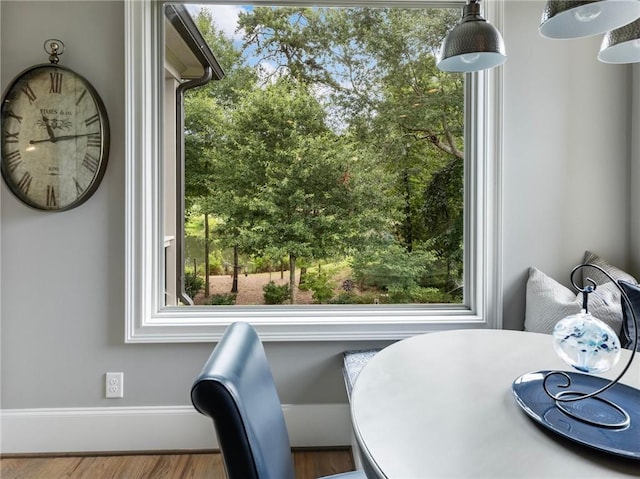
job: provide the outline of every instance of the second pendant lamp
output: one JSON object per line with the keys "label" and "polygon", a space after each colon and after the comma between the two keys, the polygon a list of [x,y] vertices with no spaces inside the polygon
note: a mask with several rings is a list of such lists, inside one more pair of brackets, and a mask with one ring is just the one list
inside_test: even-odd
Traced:
{"label": "second pendant lamp", "polygon": [[608,32],[604,37],[598,57],[601,62],[608,63],[640,63],[640,19],[620,28]]}
{"label": "second pendant lamp", "polygon": [[581,0],[577,1],[557,0],[548,0],[545,5],[539,30],[543,37],[558,39],[565,39],[589,36],[603,33],[630,23],[640,17],[640,2],[636,0]]}

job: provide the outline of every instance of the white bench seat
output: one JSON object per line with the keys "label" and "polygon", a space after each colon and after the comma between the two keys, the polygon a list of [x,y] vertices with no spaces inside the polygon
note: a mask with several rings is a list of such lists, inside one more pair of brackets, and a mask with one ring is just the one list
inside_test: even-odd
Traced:
{"label": "white bench seat", "polygon": [[359,374],[362,369],[372,357],[380,351],[380,349],[369,349],[367,350],[351,350],[343,353],[344,360],[343,363],[343,370],[346,389],[349,400],[350,400],[352,389]]}

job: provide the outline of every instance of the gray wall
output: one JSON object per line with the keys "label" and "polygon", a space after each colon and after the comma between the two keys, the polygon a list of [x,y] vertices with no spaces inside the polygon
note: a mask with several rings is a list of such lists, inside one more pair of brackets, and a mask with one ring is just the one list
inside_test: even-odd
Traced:
{"label": "gray wall", "polygon": [[[123,5],[119,2],[1,2],[1,81],[3,90],[14,76],[29,65],[47,61],[41,45],[47,38],[60,38],[68,46],[61,62],[92,80],[106,104],[112,127],[112,149],[105,179],[93,198],[77,209],[57,214],[41,214],[19,204],[2,184],[0,227],[1,237],[1,408],[186,405],[191,381],[212,348],[210,344],[124,345],[124,160]],[[599,40],[549,41],[537,35],[541,2],[507,1],[504,32],[509,58],[505,66],[504,225],[504,321],[507,328],[521,329],[523,323],[525,271],[532,264],[560,279],[579,261],[583,250],[589,247],[624,268],[630,260],[629,196],[631,67],[601,65],[596,59]],[[338,357],[345,348],[381,346],[385,343],[327,342],[318,343],[269,343],[267,351],[284,404],[346,402]],[[116,401],[103,399],[103,372],[125,371],[125,399]]]}
{"label": "gray wall", "polygon": [[535,266],[566,285],[573,266],[580,262],[585,249],[591,249],[622,268],[629,264],[629,178],[631,138],[631,68],[627,65],[608,65],[598,62],[596,57],[602,40],[600,36],[569,40],[551,40],[541,37],[537,31],[543,2],[506,0],[504,39],[507,46],[508,61],[505,65],[504,186],[504,258],[504,324],[507,329],[522,328],[527,267]]}

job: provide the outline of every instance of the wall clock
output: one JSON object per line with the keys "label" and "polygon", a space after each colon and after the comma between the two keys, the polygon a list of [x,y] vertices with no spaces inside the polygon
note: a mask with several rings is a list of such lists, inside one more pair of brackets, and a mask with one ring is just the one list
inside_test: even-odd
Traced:
{"label": "wall clock", "polygon": [[58,40],[46,40],[45,47],[51,63],[32,66],[16,76],[4,93],[1,110],[0,145],[2,175],[11,192],[21,201],[32,208],[47,211],[62,211],[71,209],[85,202],[97,190],[106,168],[110,141],[108,117],[102,100],[91,84],[83,77],[70,69],[57,64],[65,46]]}

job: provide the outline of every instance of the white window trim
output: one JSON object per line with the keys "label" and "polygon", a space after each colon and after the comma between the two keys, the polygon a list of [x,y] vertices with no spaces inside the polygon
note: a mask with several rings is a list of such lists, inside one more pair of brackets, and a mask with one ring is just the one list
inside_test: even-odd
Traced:
{"label": "white window trim", "polygon": [[[502,67],[472,75],[474,80],[468,83],[466,94],[484,93],[485,103],[478,110],[466,113],[465,124],[469,125],[473,114],[478,116],[478,128],[466,143],[473,153],[466,160],[465,175],[477,175],[477,182],[465,180],[465,202],[474,206],[466,214],[465,233],[470,235],[469,247],[465,248],[465,272],[472,281],[465,281],[467,308],[452,306],[437,307],[381,305],[363,308],[338,306],[232,307],[213,310],[203,307],[163,307],[164,281],[162,274],[164,239],[160,210],[160,172],[161,142],[160,108],[162,85],[157,52],[162,36],[153,20],[158,2],[154,0],[125,0],[126,143],[125,190],[126,199],[125,224],[125,343],[217,342],[230,322],[244,320],[252,322],[265,341],[395,340],[437,330],[472,328],[502,328],[502,166]],[[503,31],[503,0],[484,0],[484,17]],[[365,4],[396,4],[403,6],[429,3],[435,6],[462,5],[462,1],[438,2],[403,0],[372,0]],[[235,1],[226,3],[247,4]]]}

